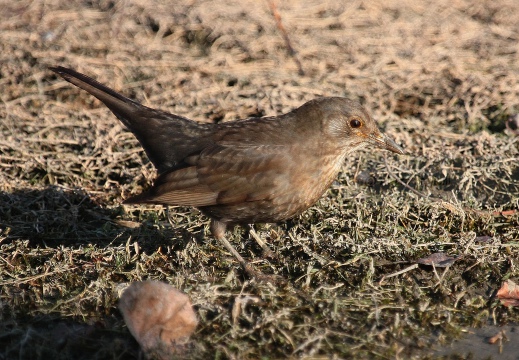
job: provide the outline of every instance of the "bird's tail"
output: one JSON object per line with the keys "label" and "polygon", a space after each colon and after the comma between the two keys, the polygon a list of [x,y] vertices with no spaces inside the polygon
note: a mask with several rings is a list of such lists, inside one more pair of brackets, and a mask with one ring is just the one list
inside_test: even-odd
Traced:
{"label": "bird's tail", "polygon": [[60,75],[64,79],[69,82],[88,92],[97,98],[102,102],[131,129],[131,124],[127,124],[124,119],[130,117],[134,112],[146,107],[124,96],[110,88],[85,75],[74,70],[59,66],[55,67],[50,67],[50,69]]}
{"label": "bird's tail", "polygon": [[160,173],[181,166],[184,158],[198,151],[205,146],[212,131],[212,124],[199,124],[186,118],[147,107],[136,102],[120,94],[114,90],[81,73],[61,66],[49,68],[69,82],[90,93],[102,102],[124,123],[127,128],[133,132],[143,147],[151,161]]}

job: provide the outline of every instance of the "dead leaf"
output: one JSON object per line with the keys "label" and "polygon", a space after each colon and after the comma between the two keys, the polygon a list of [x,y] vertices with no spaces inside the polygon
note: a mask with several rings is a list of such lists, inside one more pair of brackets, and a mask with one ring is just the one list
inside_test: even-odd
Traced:
{"label": "dead leaf", "polygon": [[496,216],[510,216],[516,214],[518,210],[513,209],[511,210],[506,210],[493,212],[493,215]]}
{"label": "dead leaf", "polygon": [[490,236],[477,236],[474,240],[475,242],[484,243],[490,242],[492,239],[492,237]]}
{"label": "dead leaf", "polygon": [[504,306],[519,306],[519,286],[515,282],[511,280],[506,280],[496,294],[499,299]]}
{"label": "dead leaf", "polygon": [[188,296],[180,291],[165,283],[156,281],[133,282],[123,293],[120,299],[119,306],[129,330],[146,353],[151,354],[156,358],[164,359],[169,358],[174,354],[183,356],[187,350],[187,344],[198,323],[197,319]]}
{"label": "dead leaf", "polygon": [[438,252],[440,253],[434,253],[430,255],[427,257],[416,260],[416,262],[420,264],[433,266],[433,265],[438,268],[441,268],[449,266],[453,264],[459,257],[453,257],[449,256],[444,253]]}

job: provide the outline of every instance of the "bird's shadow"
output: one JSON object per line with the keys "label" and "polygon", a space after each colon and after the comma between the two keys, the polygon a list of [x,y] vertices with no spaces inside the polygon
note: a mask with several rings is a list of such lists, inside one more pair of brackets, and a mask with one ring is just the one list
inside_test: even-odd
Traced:
{"label": "bird's shadow", "polygon": [[52,314],[28,315],[14,320],[6,320],[0,327],[0,358],[5,359],[41,359],[45,358],[74,359],[110,358],[142,359],[138,344],[123,326],[123,322],[117,317],[108,317],[91,324]]}
{"label": "bird's shadow", "polygon": [[[61,246],[77,248],[92,244],[100,247],[123,245],[129,238],[138,239],[141,249],[146,252],[152,252],[167,244],[173,246],[185,246],[183,239],[191,237],[182,229],[176,230],[169,226],[160,227],[125,220],[129,217],[122,206],[108,206],[82,190],[68,190],[58,187],[49,187],[41,190],[27,189],[18,189],[12,192],[0,192],[0,243],[4,251],[12,248],[8,245],[17,242],[25,242],[28,248],[57,248]],[[0,358],[90,358],[100,354],[110,357],[123,355],[127,358],[139,358],[139,347],[124,328],[120,315],[100,317],[94,324],[62,316],[58,311],[47,314],[43,311],[34,313],[33,303],[30,297],[33,292],[27,290],[35,285],[22,281],[10,281],[7,276],[2,290],[4,294],[21,299],[22,303],[15,307],[10,301],[0,304],[5,316],[0,327]],[[128,227],[128,223],[133,223],[134,227]],[[26,346],[28,340],[32,345]]]}
{"label": "bird's shadow", "polygon": [[28,240],[31,247],[83,246],[87,244],[94,244],[100,247],[125,244],[130,236],[138,242],[144,252],[153,252],[162,246],[169,245],[180,251],[191,239],[199,240],[203,235],[202,227],[193,231],[187,229],[180,224],[174,227],[167,225],[162,221],[161,226],[157,226],[156,216],[133,221],[125,210],[123,206],[108,206],[82,190],[67,190],[56,186],[52,186],[41,190],[27,189],[19,189],[12,192],[0,192],[0,239],[3,244],[16,240]]}

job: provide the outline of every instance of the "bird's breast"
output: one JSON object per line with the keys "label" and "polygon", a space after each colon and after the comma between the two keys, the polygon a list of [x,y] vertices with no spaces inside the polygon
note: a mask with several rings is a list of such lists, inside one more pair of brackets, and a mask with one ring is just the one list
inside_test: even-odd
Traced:
{"label": "bird's breast", "polygon": [[284,170],[273,177],[268,196],[256,200],[252,197],[247,201],[234,204],[209,206],[200,209],[209,216],[225,222],[242,223],[266,223],[282,221],[297,216],[316,203],[336,178],[345,156],[323,155],[316,157],[308,156],[302,161],[295,156],[293,161]]}

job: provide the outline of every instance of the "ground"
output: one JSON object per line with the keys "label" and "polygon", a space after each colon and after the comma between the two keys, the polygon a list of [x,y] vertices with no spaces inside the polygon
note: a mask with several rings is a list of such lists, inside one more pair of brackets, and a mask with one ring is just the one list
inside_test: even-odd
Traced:
{"label": "ground", "polygon": [[[259,1],[150,1],[22,0],[2,3],[0,18],[0,359],[138,359],[140,350],[125,325],[117,306],[119,284],[148,279],[165,281],[191,296],[199,321],[188,357],[224,359],[323,358],[463,358],[444,350],[465,333],[506,325],[512,340],[519,321],[519,308],[503,306],[495,295],[504,280],[519,278],[519,137],[507,120],[519,111],[519,8],[515,0]],[[146,105],[205,122],[230,121],[244,117],[282,114],[317,96],[343,96],[359,100],[407,153],[403,156],[366,149],[348,157],[336,182],[317,204],[290,222],[257,226],[257,230],[279,259],[267,259],[247,231],[238,227],[230,233],[230,242],[262,272],[286,279],[282,286],[249,279],[226,250],[208,233],[208,221],[196,209],[153,206],[123,206],[121,201],[150,186],[156,174],[134,136],[97,100],[57,77],[48,66],[65,65],[87,74]],[[439,251],[457,259],[446,268],[417,264],[417,260]],[[270,7],[275,4],[296,55],[292,56]],[[517,359],[513,341],[503,342],[501,358]],[[231,311],[237,302],[241,304],[241,314]],[[455,351],[461,354],[471,349],[470,344]]]}

